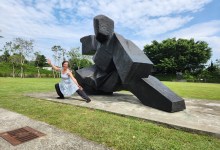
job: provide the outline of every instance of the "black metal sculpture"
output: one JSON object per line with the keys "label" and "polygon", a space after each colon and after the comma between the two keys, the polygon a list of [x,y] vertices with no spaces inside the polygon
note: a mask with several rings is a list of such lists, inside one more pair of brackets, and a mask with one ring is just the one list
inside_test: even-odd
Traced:
{"label": "black metal sculpture", "polygon": [[121,90],[123,89],[128,90],[131,92],[145,105],[169,112],[176,112],[185,109],[185,103],[183,99],[177,95],[164,85],[156,78],[150,75],[152,70],[153,64],[149,58],[131,41],[126,39],[122,36],[114,32],[114,21],[111,19],[103,15],[99,15],[94,18],[94,27],[95,35],[86,36],[80,39],[82,46],[82,54],[87,55],[94,55],[93,60],[95,64],[93,66],[77,70],[76,73],[76,78],[83,87],[86,92],[90,94],[111,94],[115,91]]}

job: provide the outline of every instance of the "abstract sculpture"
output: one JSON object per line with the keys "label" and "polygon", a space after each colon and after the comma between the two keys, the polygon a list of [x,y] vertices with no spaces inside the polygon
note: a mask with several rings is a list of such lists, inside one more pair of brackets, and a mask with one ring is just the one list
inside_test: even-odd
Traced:
{"label": "abstract sculpture", "polygon": [[77,70],[76,73],[76,78],[81,85],[88,94],[112,94],[114,91],[123,90],[121,89],[128,90],[131,92],[145,105],[162,110],[169,112],[176,112],[185,109],[185,103],[183,99],[177,95],[164,85],[156,78],[150,75],[152,70],[153,64],[149,58],[131,41],[126,39],[122,36],[114,32],[114,21],[111,19],[103,15],[99,15],[94,18],[94,27],[95,35],[91,35],[83,37],[80,40],[82,44],[82,54],[87,55],[94,55],[93,60],[95,64],[93,66]]}

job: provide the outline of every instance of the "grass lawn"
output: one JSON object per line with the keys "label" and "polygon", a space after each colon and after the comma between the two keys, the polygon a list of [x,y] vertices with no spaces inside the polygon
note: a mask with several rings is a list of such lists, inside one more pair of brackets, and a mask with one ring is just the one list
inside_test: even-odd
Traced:
{"label": "grass lawn", "polygon": [[[23,93],[42,91],[50,91],[54,90],[54,84],[60,80],[58,79],[24,79],[0,78],[0,107],[20,113],[37,120],[43,121],[54,126],[79,135],[86,138],[119,150],[135,149],[173,149],[202,150],[200,149],[209,150],[220,149],[220,139],[208,136],[189,133],[182,131],[171,129],[138,119],[130,117],[123,117],[98,110],[94,110],[86,108],[51,102],[33,98],[23,96]],[[182,88],[181,87],[178,82],[178,88],[174,88],[180,95],[184,94],[191,95],[187,92],[181,92],[177,90]],[[172,88],[174,87],[173,83],[166,82],[165,84]],[[207,86],[215,87],[208,83]]]}
{"label": "grass lawn", "polygon": [[199,83],[181,82],[163,82],[163,83],[179,95],[185,98],[205,99],[210,100],[220,100],[220,84],[206,83]]}

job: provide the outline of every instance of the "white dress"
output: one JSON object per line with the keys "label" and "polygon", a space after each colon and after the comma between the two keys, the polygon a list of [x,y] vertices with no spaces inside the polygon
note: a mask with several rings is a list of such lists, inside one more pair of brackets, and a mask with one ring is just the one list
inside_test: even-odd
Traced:
{"label": "white dress", "polygon": [[61,82],[59,84],[60,90],[64,96],[65,97],[69,97],[73,95],[79,88],[67,73],[69,72],[67,71],[66,73],[62,74],[63,67],[61,70]]}

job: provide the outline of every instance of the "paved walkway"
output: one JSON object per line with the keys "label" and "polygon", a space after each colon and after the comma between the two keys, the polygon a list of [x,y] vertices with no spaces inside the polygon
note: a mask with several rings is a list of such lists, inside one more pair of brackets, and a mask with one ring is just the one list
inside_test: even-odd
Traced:
{"label": "paved walkway", "polygon": [[114,95],[110,96],[102,96],[98,95],[94,96],[90,96],[93,102],[89,103],[85,103],[76,93],[72,98],[60,100],[61,99],[56,99],[57,96],[55,92],[50,92],[48,93],[38,93],[26,94],[29,96],[42,99],[75,105],[97,109],[128,116],[132,116],[144,119],[158,123],[167,125],[175,128],[193,132],[207,134],[215,136],[220,138],[220,101],[202,100],[185,99],[187,109],[183,111],[174,113],[168,113],[142,105],[140,102],[135,96],[130,93],[126,94],[119,92],[114,93]]}
{"label": "paved walkway", "polygon": [[7,131],[12,130],[23,127],[28,126],[46,134],[46,135],[41,137],[16,146],[13,146],[2,138],[0,136],[0,150],[106,150],[107,148],[102,145],[96,143],[85,139],[73,134],[63,131],[45,123],[44,122],[36,121],[24,116],[4,109],[0,108],[0,133]]}

